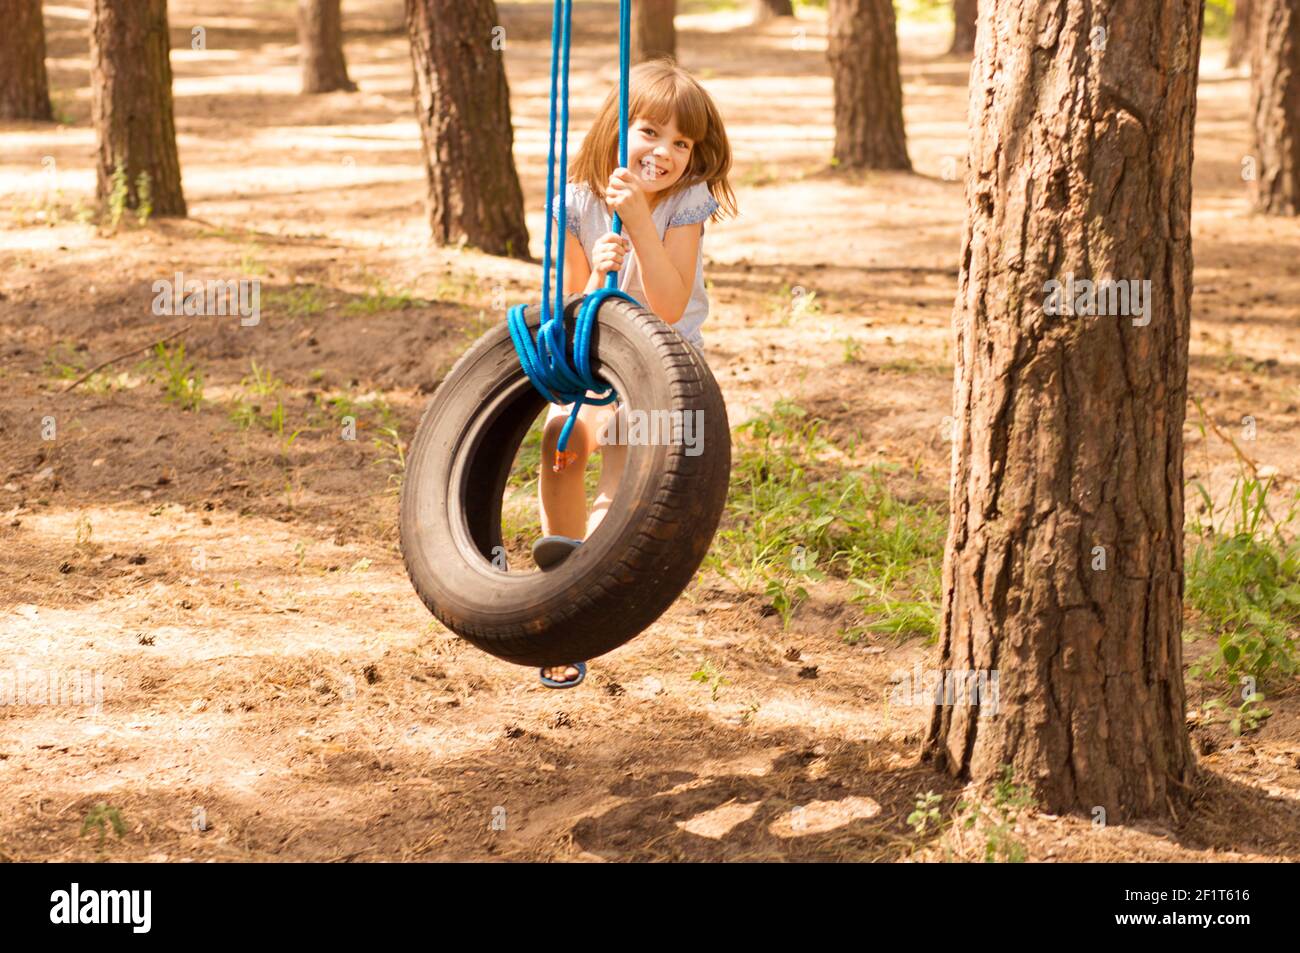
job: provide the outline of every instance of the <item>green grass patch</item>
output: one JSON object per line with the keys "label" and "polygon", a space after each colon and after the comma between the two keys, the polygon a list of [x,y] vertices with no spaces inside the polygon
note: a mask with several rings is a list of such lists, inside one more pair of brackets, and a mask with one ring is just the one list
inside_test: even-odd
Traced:
{"label": "green grass patch", "polygon": [[[1195,542],[1189,542],[1186,564],[1186,592],[1188,605],[1206,622],[1219,641],[1213,658],[1193,668],[1193,674],[1217,677],[1234,684],[1246,676],[1262,683],[1293,675],[1300,669],[1295,640],[1300,628],[1300,543],[1295,537],[1300,491],[1286,504],[1270,499],[1275,479],[1262,479],[1243,473],[1233,482],[1227,502],[1220,505],[1199,481],[1191,484],[1206,506],[1205,515],[1193,519],[1187,527]],[[1281,505],[1287,509],[1278,517],[1272,511]]]}
{"label": "green grass patch", "polygon": [[266,292],[263,299],[265,310],[270,313],[279,313],[292,317],[304,317],[313,316],[326,310],[327,304],[323,290],[314,285],[299,285],[283,291],[271,290]]}
{"label": "green grass patch", "polygon": [[481,293],[478,277],[471,273],[456,272],[448,275],[441,279],[434,293],[437,300],[442,301],[451,301],[463,304],[467,304],[476,300]]}
{"label": "green grass patch", "polygon": [[823,435],[824,422],[788,401],[779,401],[772,409],[734,428],[732,480],[725,517],[704,564],[743,590],[765,594],[786,623],[808,595],[807,586],[832,576],[852,582],[861,592],[852,598],[861,618],[845,630],[845,637],[854,641],[867,632],[884,632],[903,638],[913,635],[934,636],[938,628],[939,591],[946,518],[941,507],[897,498],[886,479],[897,467],[875,466],[845,470],[843,456],[852,456],[853,448],[839,448]]}
{"label": "green grass patch", "polygon": [[343,313],[348,316],[371,315],[383,312],[408,309],[422,303],[407,290],[391,287],[381,280],[376,280],[370,284],[366,292],[350,301],[344,306]]}
{"label": "green grass patch", "polygon": [[[378,432],[396,429],[398,423],[396,415],[387,399],[380,393],[357,395],[346,392],[317,395],[315,399],[317,410],[324,413],[335,425],[346,426],[350,421],[354,426],[367,427]],[[312,415],[312,426],[317,426],[320,422],[317,416]]]}

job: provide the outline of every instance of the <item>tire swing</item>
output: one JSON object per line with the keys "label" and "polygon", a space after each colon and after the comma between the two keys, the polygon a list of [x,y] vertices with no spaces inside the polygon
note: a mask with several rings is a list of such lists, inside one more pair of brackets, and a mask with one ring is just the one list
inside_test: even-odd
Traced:
{"label": "tire swing", "polygon": [[[609,273],[605,287],[590,295],[562,297],[565,228],[560,228],[554,295],[557,309],[550,308],[558,60],[563,59],[559,221],[567,222],[563,184],[567,175],[568,77],[571,0],[556,0],[553,30],[547,217],[541,306],[514,306],[506,323],[488,332],[459,359],[432,397],[410,445],[400,507],[400,544],[411,583],[427,607],[447,628],[480,649],[506,661],[527,666],[555,666],[596,657],[622,645],[651,625],[684,591],[707,552],[724,508],[730,477],[730,429],[721,392],[705,361],[673,328],[617,288],[617,273]],[[621,397],[631,416],[641,409],[642,420],[672,421],[673,440],[628,440],[626,464],[611,507],[597,529],[561,563],[547,570],[510,568],[501,535],[502,500],[518,447],[547,402],[575,405],[556,446],[562,455],[582,403],[608,404]],[[620,0],[620,164],[626,167],[630,1]],[[621,234],[622,222],[614,215],[611,230]],[[607,392],[593,400],[586,391]]]}

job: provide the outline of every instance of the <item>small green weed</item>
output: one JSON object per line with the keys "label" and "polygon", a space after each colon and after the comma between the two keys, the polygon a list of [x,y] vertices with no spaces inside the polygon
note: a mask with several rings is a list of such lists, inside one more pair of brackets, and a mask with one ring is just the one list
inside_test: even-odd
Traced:
{"label": "small green weed", "polygon": [[160,341],[154,348],[152,361],[148,368],[149,379],[156,382],[161,379],[166,400],[175,403],[184,410],[199,411],[203,401],[203,375],[186,357],[184,344],[179,342],[173,347]]}
{"label": "small green weed", "polygon": [[729,680],[724,677],[721,667],[717,665],[711,660],[705,659],[700,668],[691,675],[691,680],[702,683],[710,688],[712,700],[717,701],[724,685],[729,684]]}
{"label": "small green weed", "polygon": [[398,429],[394,426],[381,426],[372,441],[373,445],[380,451],[380,456],[373,464],[389,469],[388,480],[392,492],[400,492],[406,469],[405,446],[401,439]]}
{"label": "small green weed", "polygon": [[1262,705],[1265,697],[1262,693],[1256,692],[1245,697],[1243,704],[1233,709],[1222,699],[1213,699],[1204,703],[1202,707],[1203,716],[1209,721],[1226,722],[1231,732],[1235,735],[1239,736],[1256,732],[1272,714],[1271,710]]}
{"label": "small green weed", "polygon": [[927,792],[923,795],[918,795],[916,800],[915,809],[907,818],[907,822],[914,830],[918,837],[924,836],[931,827],[938,828],[941,824],[941,817],[939,806],[943,799],[941,795],[937,795],[932,792]]}
{"label": "small green weed", "polygon": [[1028,786],[1015,784],[1011,765],[1002,765],[1002,777],[995,783],[993,795],[993,810],[990,815],[993,824],[986,830],[985,862],[998,862],[1023,863],[1027,858],[1027,851],[1024,845],[1014,838],[1014,826],[1020,811],[1035,807],[1035,801]]}
{"label": "small green weed", "polygon": [[97,850],[102,850],[105,845],[107,834],[110,828],[119,840],[126,834],[126,826],[119,809],[100,803],[90,810],[83,820],[80,836],[84,836],[94,830],[98,830]]}
{"label": "small green weed", "polygon": [[71,345],[65,342],[61,342],[52,346],[47,353],[44,362],[44,373],[55,378],[69,380],[75,379],[85,372],[86,366],[78,351]]}
{"label": "small green weed", "polygon": [[[269,369],[258,365],[256,359],[251,359],[251,372],[241,380],[241,392],[230,414],[231,419],[243,430],[257,425],[283,436],[285,417],[285,410],[280,395],[285,383],[274,376]],[[262,406],[275,398],[276,404],[269,413],[263,414]]]}
{"label": "small green weed", "polygon": [[129,200],[129,178],[124,165],[118,161],[110,178],[110,188],[107,201],[110,229],[116,231],[127,209]]}
{"label": "small green weed", "polygon": [[148,172],[142,170],[136,178],[136,193],[137,203],[136,208],[137,224],[143,227],[147,223],[153,211],[151,180]]}

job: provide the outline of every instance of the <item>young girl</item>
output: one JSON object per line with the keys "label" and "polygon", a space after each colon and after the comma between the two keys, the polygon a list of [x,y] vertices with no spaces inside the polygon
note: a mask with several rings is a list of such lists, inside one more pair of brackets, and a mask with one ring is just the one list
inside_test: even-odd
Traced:
{"label": "young girl", "polygon": [[[641,64],[631,70],[629,86],[628,168],[617,167],[619,136],[618,88],[609,93],[571,166],[566,195],[565,293],[590,293],[604,286],[608,272],[618,270],[618,286],[673,327],[704,356],[701,328],[709,312],[703,277],[702,239],[705,220],[736,214],[735,198],[727,179],[731,164],[731,152],[719,112],[706,91],[686,71],[663,59]],[[557,564],[594,531],[607,513],[622,475],[627,446],[600,444],[599,436],[615,413],[626,413],[618,403],[601,406],[584,404],[575,423],[559,472],[551,467],[561,429],[573,406],[550,405],[545,425],[539,491],[543,538],[534,543],[533,556],[543,570]],[[542,669],[542,682],[550,687],[573,687],[586,676],[584,663]],[[596,500],[588,517],[584,481],[587,458],[594,450],[603,454]],[[624,235],[612,233],[612,212],[620,214]],[[551,212],[559,225],[558,196]]]}

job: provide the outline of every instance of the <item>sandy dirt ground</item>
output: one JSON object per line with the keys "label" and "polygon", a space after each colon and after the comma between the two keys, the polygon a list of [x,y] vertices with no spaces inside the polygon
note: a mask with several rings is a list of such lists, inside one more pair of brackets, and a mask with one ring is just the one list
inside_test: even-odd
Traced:
{"label": "sandy dirt ground", "polygon": [[[631,645],[594,662],[586,685],[561,693],[464,645],[430,618],[406,580],[396,538],[398,448],[455,357],[511,304],[537,296],[539,266],[430,245],[400,3],[348,0],[346,53],[359,93],[299,97],[291,2],[170,3],[178,141],[191,217],[107,231],[76,219],[94,190],[85,0],[46,5],[51,79],[61,123],[0,127],[0,656],[7,671],[93,686],[94,705],[65,698],[0,706],[0,859],[311,860],[985,859],[986,835],[918,833],[906,820],[924,792],[940,793],[946,816],[963,791],[917,759],[928,711],[889,703],[891,679],[934,654],[920,639],[844,641],[845,592],[827,582],[784,628],[763,597],[703,571],[674,607]],[[961,228],[967,61],[947,57],[945,25],[903,23],[903,72],[912,174],[843,175],[827,167],[833,132],[822,20],[749,28],[740,14],[682,7],[679,57],[717,96],[735,149],[740,218],[709,228],[705,244],[713,310],[704,331],[733,425],[785,398],[824,418],[833,436],[857,436],[865,459],[899,465],[898,493],[946,501],[951,377],[950,317]],[[1196,135],[1193,392],[1225,434],[1257,421],[1247,453],[1292,493],[1300,466],[1300,222],[1252,217],[1240,171],[1248,148],[1246,79],[1222,69],[1223,43],[1207,41]],[[1192,719],[1201,770],[1193,812],[1172,825],[1108,825],[1024,810],[1005,829],[1031,859],[1296,859],[1300,854],[1300,699],[1293,685],[1269,694],[1273,718],[1246,738]],[[550,4],[501,3],[519,163],[535,257],[542,252]],[[262,321],[154,316],[152,283],[178,272],[198,278],[260,277]],[[574,132],[582,132],[614,76],[616,37],[610,3],[579,3],[574,56]],[[66,393],[77,373],[190,325],[178,340],[204,379],[201,411],[169,404],[132,357]],[[230,417],[254,362],[283,382],[284,430],[238,426]],[[1188,477],[1223,489],[1238,468],[1230,446],[1196,428],[1189,409]],[[319,406],[329,396],[358,407],[358,439],[346,442]],[[813,291],[821,310],[788,327],[768,318]],[[123,829],[101,841],[83,822],[115,812]],[[1189,617],[1188,659],[1207,653],[1211,642]],[[726,677],[711,686],[690,677],[707,663]],[[1189,681],[1189,709],[1218,690]],[[206,50],[190,49],[193,27],[205,27]]]}

